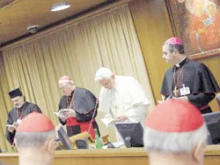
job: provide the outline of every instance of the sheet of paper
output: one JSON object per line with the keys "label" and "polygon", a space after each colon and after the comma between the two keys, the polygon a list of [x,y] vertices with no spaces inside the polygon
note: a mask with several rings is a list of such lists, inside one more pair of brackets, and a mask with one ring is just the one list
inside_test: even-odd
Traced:
{"label": "sheet of paper", "polygon": [[118,148],[124,145],[124,142],[120,141],[116,142],[114,142],[112,143],[115,148]]}
{"label": "sheet of paper", "polygon": [[105,125],[107,127],[111,126],[118,120],[116,120],[112,118],[102,118],[101,120]]}
{"label": "sheet of paper", "polygon": [[67,113],[70,113],[72,110],[74,114],[75,112],[75,110],[71,109],[61,109],[61,110],[57,112],[52,112],[59,117],[67,117]]}
{"label": "sheet of paper", "polygon": [[59,113],[57,112],[53,112],[53,113],[59,117]]}
{"label": "sheet of paper", "polygon": [[5,126],[9,127],[12,127],[16,129],[16,126],[8,124]]}

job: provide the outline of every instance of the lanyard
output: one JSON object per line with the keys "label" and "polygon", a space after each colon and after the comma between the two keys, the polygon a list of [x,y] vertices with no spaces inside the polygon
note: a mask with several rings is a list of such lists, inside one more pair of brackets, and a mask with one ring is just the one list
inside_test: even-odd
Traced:
{"label": "lanyard", "polygon": [[[179,90],[178,90],[181,85],[184,81],[184,76],[183,78],[184,72],[184,65],[179,72],[179,75],[177,70],[176,72],[177,69],[174,70],[173,79],[174,88],[173,92],[175,96],[179,95]],[[182,78],[182,82],[181,80]]]}

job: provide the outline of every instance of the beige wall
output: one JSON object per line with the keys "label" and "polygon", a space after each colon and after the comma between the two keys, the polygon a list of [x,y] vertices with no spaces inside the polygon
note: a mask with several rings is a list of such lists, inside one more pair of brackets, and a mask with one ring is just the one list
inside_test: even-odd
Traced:
{"label": "beige wall", "polygon": [[150,0],[134,0],[130,2],[130,8],[136,28],[137,33],[138,35],[145,61],[148,71],[155,100],[160,99],[160,88],[164,73],[164,71],[170,66],[162,60],[162,56],[161,45],[168,37],[172,36],[172,30],[171,30],[167,13],[164,2],[163,0],[158,0],[154,1]]}

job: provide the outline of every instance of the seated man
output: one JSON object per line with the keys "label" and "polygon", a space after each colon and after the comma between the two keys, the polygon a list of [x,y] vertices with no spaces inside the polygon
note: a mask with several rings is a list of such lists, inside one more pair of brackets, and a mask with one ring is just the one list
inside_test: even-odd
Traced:
{"label": "seated man", "polygon": [[204,120],[199,110],[195,106],[188,102],[174,99],[171,99],[161,104],[158,105],[153,112],[149,114],[146,120],[144,136],[144,144],[148,152],[151,165],[157,164],[158,165],[173,165],[177,164],[186,165],[202,165],[205,146],[208,133]]}
{"label": "seated man", "polygon": [[17,128],[16,130],[15,141],[18,150],[19,156],[19,164],[22,165],[51,165],[53,164],[53,160],[55,147],[55,139],[56,137],[55,128],[52,122],[48,117],[44,115],[39,113],[33,112],[25,117]]}

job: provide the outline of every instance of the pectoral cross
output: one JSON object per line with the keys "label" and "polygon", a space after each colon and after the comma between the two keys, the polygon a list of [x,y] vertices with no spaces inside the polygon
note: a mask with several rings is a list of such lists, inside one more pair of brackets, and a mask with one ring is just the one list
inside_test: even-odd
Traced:
{"label": "pectoral cross", "polygon": [[175,84],[174,91],[173,92],[176,97],[177,95],[177,91],[178,93],[177,86]]}

